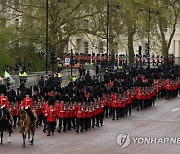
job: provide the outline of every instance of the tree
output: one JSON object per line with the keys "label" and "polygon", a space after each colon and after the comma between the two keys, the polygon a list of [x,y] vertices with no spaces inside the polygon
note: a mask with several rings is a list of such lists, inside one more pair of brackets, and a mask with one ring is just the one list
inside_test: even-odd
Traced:
{"label": "tree", "polygon": [[[162,54],[163,54],[165,61],[166,62],[167,62],[168,54],[169,49],[174,35],[175,34],[177,25],[179,20],[180,14],[180,5],[179,0],[168,0],[164,1],[162,0],[158,2],[156,2],[156,3],[159,12],[158,17],[158,26],[161,45]],[[169,34],[170,34],[168,38],[166,37],[165,33],[165,29],[168,29]]]}

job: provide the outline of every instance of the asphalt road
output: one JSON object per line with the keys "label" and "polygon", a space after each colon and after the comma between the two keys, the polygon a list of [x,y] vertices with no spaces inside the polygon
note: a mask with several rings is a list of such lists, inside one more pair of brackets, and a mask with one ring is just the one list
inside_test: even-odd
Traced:
{"label": "asphalt road", "polygon": [[[156,101],[156,105],[153,107],[139,112],[134,109],[133,108],[132,115],[121,119],[117,121],[113,121],[109,118],[104,120],[104,126],[102,127],[96,128],[87,132],[77,134],[73,131],[64,133],[57,133],[53,136],[48,137],[42,132],[42,128],[37,128],[36,133],[34,145],[27,144],[26,148],[22,148],[22,139],[18,129],[16,129],[12,135],[11,143],[7,143],[7,133],[5,133],[4,140],[4,144],[0,148],[0,154],[60,154],[113,154],[163,154],[180,154],[180,144],[172,144],[168,143],[164,144],[153,144],[140,143],[140,140],[137,144],[132,142],[133,138],[155,137],[158,138],[171,138],[180,137],[180,97],[169,101],[164,100],[160,100]],[[116,141],[118,134],[130,134],[131,143],[127,147],[123,148],[117,145]]]}

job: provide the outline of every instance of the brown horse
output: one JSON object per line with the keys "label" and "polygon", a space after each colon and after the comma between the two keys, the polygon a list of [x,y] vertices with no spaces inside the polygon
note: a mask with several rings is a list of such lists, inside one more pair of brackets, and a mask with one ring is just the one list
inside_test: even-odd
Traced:
{"label": "brown horse", "polygon": [[[28,133],[28,138],[31,145],[33,145],[35,132],[35,124],[31,122],[30,116],[28,114],[24,109],[21,109],[19,112],[19,120],[20,132],[22,133],[23,141],[23,148],[25,148],[25,140]],[[35,117],[36,122],[37,120],[37,116],[34,111],[33,113]],[[30,141],[30,134],[32,135],[32,139]]]}

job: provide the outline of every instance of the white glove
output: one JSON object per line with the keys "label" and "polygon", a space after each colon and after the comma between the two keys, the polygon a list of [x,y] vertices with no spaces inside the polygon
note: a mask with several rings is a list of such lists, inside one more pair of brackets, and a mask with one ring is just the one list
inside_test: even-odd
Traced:
{"label": "white glove", "polygon": [[0,107],[2,108],[1,109],[5,107],[5,105],[4,105]]}

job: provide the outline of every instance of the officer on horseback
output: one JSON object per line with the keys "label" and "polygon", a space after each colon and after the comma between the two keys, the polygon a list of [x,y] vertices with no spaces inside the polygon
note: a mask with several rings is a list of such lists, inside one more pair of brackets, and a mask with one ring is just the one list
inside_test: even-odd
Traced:
{"label": "officer on horseback", "polygon": [[7,120],[9,120],[10,124],[12,120],[12,116],[9,111],[10,107],[8,97],[6,96],[7,90],[5,85],[0,85],[0,106],[6,116]]}
{"label": "officer on horseback", "polygon": [[35,124],[35,121],[36,119],[32,110],[33,106],[33,100],[30,96],[32,95],[32,90],[30,88],[26,88],[25,96],[26,96],[23,100],[20,106],[20,108],[25,110],[30,117],[31,121],[31,123]]}

